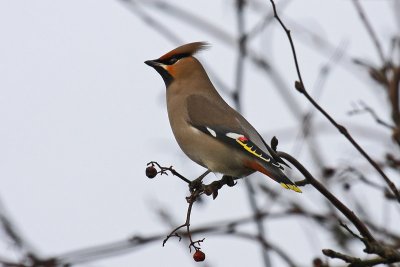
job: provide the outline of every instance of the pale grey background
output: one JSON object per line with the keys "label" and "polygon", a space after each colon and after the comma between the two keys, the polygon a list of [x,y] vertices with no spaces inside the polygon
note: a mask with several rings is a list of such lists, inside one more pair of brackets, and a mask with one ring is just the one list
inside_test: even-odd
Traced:
{"label": "pale grey background", "polygon": [[[170,228],[161,223],[154,212],[160,205],[176,216],[177,223],[183,222],[186,210],[184,197],[187,193],[185,184],[171,177],[159,177],[150,181],[144,174],[145,164],[152,159],[167,165],[172,164],[188,177],[195,177],[203,170],[183,156],[175,142],[168,124],[164,100],[164,85],[159,75],[142,62],[158,57],[176,46],[158,34],[118,1],[73,0],[67,1],[39,0],[34,1],[2,0],[0,7],[0,196],[3,204],[22,231],[42,255],[51,255],[83,247],[126,238],[136,233],[144,234],[167,232]],[[297,1],[287,4],[282,16],[288,23],[295,22],[313,31],[336,46],[343,42],[347,45],[346,55],[378,62],[376,53],[350,1]],[[280,138],[280,148],[290,152],[298,133],[299,121],[289,111],[269,81],[252,65],[247,63],[243,104],[245,115],[268,140],[275,134]],[[329,78],[320,100],[323,106],[340,121],[348,125],[363,125],[386,140],[390,133],[377,125],[367,116],[350,117],[345,113],[351,109],[351,103],[363,99],[383,117],[387,112],[384,95],[367,82],[367,75],[358,66],[350,73],[339,64]],[[185,42],[204,40],[212,43],[212,48],[200,54],[199,58],[229,85],[233,85],[235,50],[215,38],[149,6],[139,5],[176,33]],[[267,224],[268,237],[295,254],[299,262],[309,262],[332,242],[324,236],[316,235],[312,242],[306,237],[313,234],[313,226],[303,221],[297,223],[281,221]],[[159,242],[123,256],[86,264],[90,266],[183,266],[194,264],[184,244],[171,240],[164,249]],[[253,243],[232,238],[206,236],[204,250],[212,266],[262,266],[258,246]],[[194,208],[192,227],[222,219],[228,219],[250,214],[243,183],[235,187],[223,190],[216,201],[208,199],[204,205]],[[293,62],[286,37],[275,22],[250,46],[274,61],[285,76],[285,81],[291,88],[296,78]],[[236,35],[235,11],[231,1],[174,1],[170,2],[216,24],[232,35]],[[399,31],[394,14],[394,1],[372,1],[361,1],[383,43]],[[364,159],[318,115],[322,131],[328,132],[320,137],[327,152],[326,159],[334,165],[349,160],[365,163]],[[305,83],[311,88],[316,80],[321,66],[329,60],[330,53],[320,54],[306,42],[304,37],[293,31]],[[384,147],[360,136],[358,140],[374,156],[391,149],[391,142]],[[282,192],[302,203],[318,209],[318,203],[309,203],[314,192],[306,189],[303,195]],[[270,10],[269,1],[264,1],[265,9],[248,11],[249,27]],[[293,97],[305,109],[311,106],[293,89]],[[13,248],[4,243],[0,252],[14,258]],[[371,199],[364,199],[379,210],[380,204]],[[305,153],[301,159],[310,166]],[[281,189],[267,180],[269,186]]]}

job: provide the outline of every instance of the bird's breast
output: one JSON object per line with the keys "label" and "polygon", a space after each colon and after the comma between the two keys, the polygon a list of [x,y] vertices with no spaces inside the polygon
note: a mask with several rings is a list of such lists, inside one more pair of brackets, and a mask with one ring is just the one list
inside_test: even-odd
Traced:
{"label": "bird's breast", "polygon": [[253,172],[244,166],[244,157],[242,153],[215,139],[205,134],[192,126],[185,120],[185,116],[175,116],[171,114],[169,116],[172,130],[176,140],[181,149],[191,160],[204,167],[214,172],[220,173],[236,177],[240,177],[245,176]]}

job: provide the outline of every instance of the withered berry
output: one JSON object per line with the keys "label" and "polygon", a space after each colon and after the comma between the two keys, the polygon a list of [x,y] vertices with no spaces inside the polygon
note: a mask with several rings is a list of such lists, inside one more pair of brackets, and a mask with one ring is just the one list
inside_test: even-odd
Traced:
{"label": "withered berry", "polygon": [[205,260],[205,253],[204,253],[200,250],[195,250],[197,251],[193,254],[193,258],[196,262],[200,262]]}
{"label": "withered berry", "polygon": [[154,166],[150,166],[146,168],[146,176],[151,179],[154,178],[157,174],[158,173],[156,168]]}

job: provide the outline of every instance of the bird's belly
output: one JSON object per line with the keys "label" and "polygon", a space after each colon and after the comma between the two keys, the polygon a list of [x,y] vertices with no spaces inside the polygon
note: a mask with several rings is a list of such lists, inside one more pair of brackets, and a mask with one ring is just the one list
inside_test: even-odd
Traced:
{"label": "bird's belly", "polygon": [[[241,177],[249,175],[254,171],[244,166],[244,154],[232,148],[225,144],[224,144],[210,136],[206,135],[200,131],[190,126],[190,130],[184,134],[191,135],[190,141],[191,140],[190,144],[182,144],[182,142],[178,141],[178,143],[185,154],[192,160],[202,166],[205,167],[213,172],[221,173],[225,175],[236,177]],[[179,140],[187,140],[187,138],[176,138]]]}

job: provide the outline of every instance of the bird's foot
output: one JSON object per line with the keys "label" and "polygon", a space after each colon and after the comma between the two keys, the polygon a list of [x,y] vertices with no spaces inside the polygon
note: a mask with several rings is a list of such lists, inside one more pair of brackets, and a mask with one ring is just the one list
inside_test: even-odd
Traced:
{"label": "bird's foot", "polygon": [[212,195],[214,200],[218,195],[218,190],[222,188],[225,185],[229,185],[227,186],[232,187],[236,185],[235,179],[238,179],[231,176],[224,175],[220,180],[216,181],[213,182],[208,185],[204,185],[204,193],[209,196],[210,195]]}
{"label": "bird's foot", "polygon": [[195,192],[193,191],[197,190],[201,189],[203,185],[202,181],[204,177],[208,175],[208,174],[212,171],[208,170],[205,172],[197,178],[190,182],[189,184],[189,188],[190,192]]}

